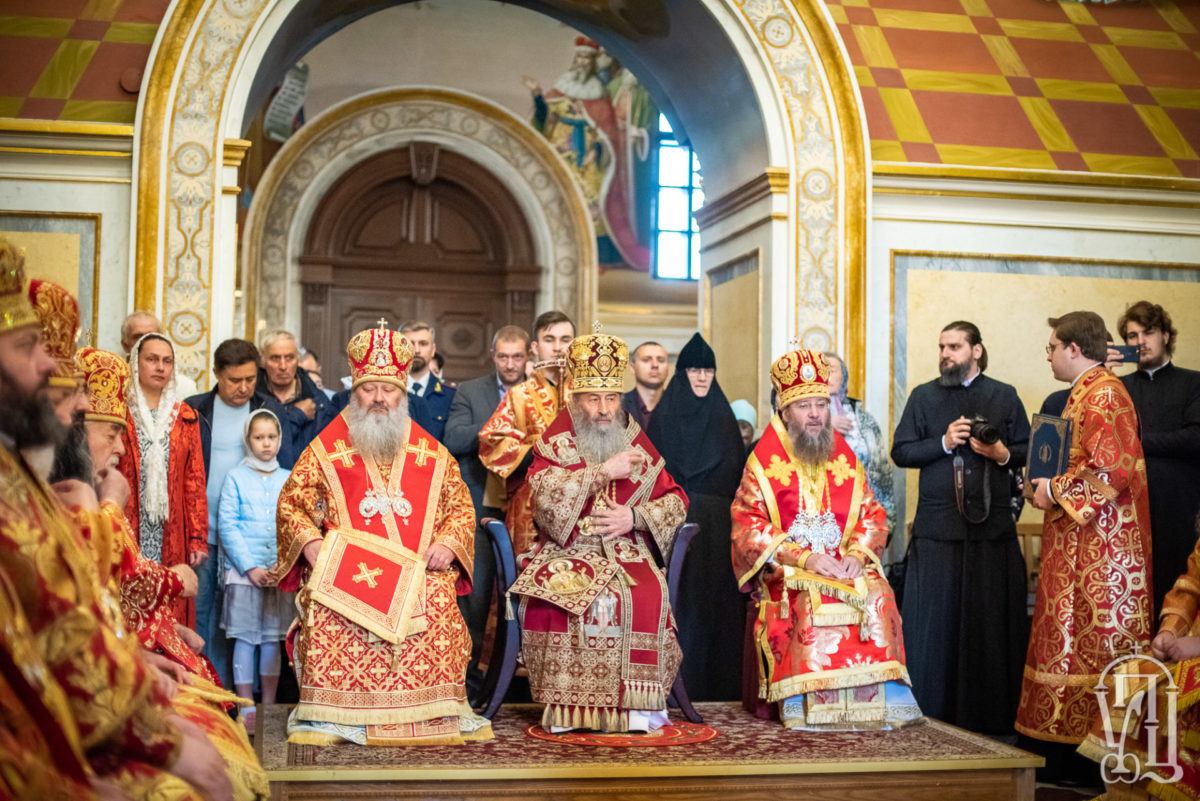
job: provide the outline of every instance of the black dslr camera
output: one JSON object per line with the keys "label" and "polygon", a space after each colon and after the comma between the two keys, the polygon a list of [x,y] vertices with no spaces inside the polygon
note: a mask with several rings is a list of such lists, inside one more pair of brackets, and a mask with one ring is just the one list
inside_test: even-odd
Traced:
{"label": "black dslr camera", "polygon": [[998,428],[981,415],[975,415],[970,422],[970,436],[985,445],[991,445],[996,443],[1000,438],[1000,432]]}

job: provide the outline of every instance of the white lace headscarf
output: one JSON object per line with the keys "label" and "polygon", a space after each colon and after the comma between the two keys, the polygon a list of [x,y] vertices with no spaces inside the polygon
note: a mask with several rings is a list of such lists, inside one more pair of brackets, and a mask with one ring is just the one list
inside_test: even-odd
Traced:
{"label": "white lace headscarf", "polygon": [[[169,435],[179,410],[179,403],[176,399],[176,383],[174,370],[163,391],[157,410],[157,416],[151,414],[139,381],[138,357],[143,343],[152,338],[166,342],[174,353],[173,345],[167,337],[157,333],[147,333],[136,342],[130,352],[131,379],[128,391],[128,402],[139,439],[145,438],[150,441],[150,447],[141,451],[140,468],[145,480],[145,491],[140,500],[142,513],[151,524],[164,521],[169,517],[167,447]],[[138,487],[132,487],[133,492],[138,492]]]}

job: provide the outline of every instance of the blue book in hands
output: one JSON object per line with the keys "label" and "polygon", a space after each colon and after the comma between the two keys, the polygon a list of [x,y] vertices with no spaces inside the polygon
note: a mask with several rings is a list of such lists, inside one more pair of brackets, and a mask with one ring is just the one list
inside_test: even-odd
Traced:
{"label": "blue book in hands", "polygon": [[1034,414],[1032,420],[1026,478],[1023,492],[1027,498],[1032,498],[1034,490],[1033,479],[1040,478],[1053,478],[1066,472],[1069,465],[1072,434],[1072,422],[1064,418],[1050,415]]}

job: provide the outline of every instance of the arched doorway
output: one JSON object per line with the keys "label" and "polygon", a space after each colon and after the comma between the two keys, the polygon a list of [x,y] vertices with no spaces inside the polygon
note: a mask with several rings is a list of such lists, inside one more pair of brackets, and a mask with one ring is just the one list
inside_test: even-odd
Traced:
{"label": "arched doorway", "polygon": [[[858,387],[874,356],[866,353],[865,224],[870,171],[860,99],[829,9],[819,0],[701,0],[691,3],[657,0],[637,4],[642,25],[587,0],[519,0],[513,3],[550,16],[595,39],[642,77],[658,103],[686,132],[705,166],[706,196],[713,211],[702,224],[702,268],[713,290],[701,303],[701,319],[726,359],[753,353],[760,412],[765,412],[770,361],[798,334],[807,347],[842,349],[852,366],[851,391]],[[225,299],[239,294],[235,272],[237,188],[221,197],[236,172],[220,157],[228,141],[241,136],[247,113],[300,54],[349,22],[384,7],[413,0],[372,0],[346,5],[309,0],[248,0],[239,4],[177,4],[159,32],[139,115],[136,204],[139,223],[134,244],[136,305],[161,309],[178,350],[182,372],[199,376],[211,341],[233,327]],[[285,319],[300,302],[285,286],[268,288],[257,302],[280,303]],[[584,310],[594,307],[595,293],[586,291],[590,277],[580,270],[575,295]],[[749,320],[725,296],[758,295]],[[646,18],[642,6],[662,12]]]}
{"label": "arched doorway", "polygon": [[530,229],[510,192],[497,177],[473,160],[431,142],[416,142],[371,156],[346,172],[322,197],[311,220],[299,260],[303,303],[300,337],[322,355],[327,387],[341,376],[339,353],[351,336],[383,317],[396,327],[406,320],[420,319],[435,326],[439,351],[446,359],[445,378],[456,381],[474,377],[486,369],[491,338],[497,328],[508,323],[531,327],[540,270],[534,262]]}

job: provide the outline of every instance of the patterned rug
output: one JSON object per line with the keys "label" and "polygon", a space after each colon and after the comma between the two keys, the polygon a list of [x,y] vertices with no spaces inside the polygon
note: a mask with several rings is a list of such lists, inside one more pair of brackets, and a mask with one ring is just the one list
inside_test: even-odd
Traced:
{"label": "patterned rug", "polygon": [[[298,746],[286,743],[286,720],[290,707],[281,704],[259,710],[263,734],[259,745],[262,764],[275,780],[336,770],[340,773],[377,772],[384,768],[393,774],[419,774],[424,780],[468,774],[501,778],[518,773],[533,775],[605,775],[633,771],[643,776],[660,772],[716,775],[759,773],[820,772],[853,769],[873,771],[1029,767],[1041,766],[1042,760],[1030,753],[930,719],[891,732],[808,732],[784,730],[778,722],[760,721],[736,703],[697,703],[706,728],[715,729],[718,735],[680,748],[598,748],[590,744],[527,737],[526,730],[540,723],[541,706],[532,704],[504,706],[493,720],[494,740],[449,747]],[[670,710],[674,726],[682,729],[685,723],[677,710]]]}
{"label": "patterned rug", "polygon": [[547,731],[540,725],[529,726],[525,731],[526,735],[532,738],[571,745],[614,748],[653,747],[688,745],[704,742],[717,736],[719,732],[711,727],[684,720],[666,725],[653,732],[645,733],[604,733],[588,731],[570,731],[557,734]]}

